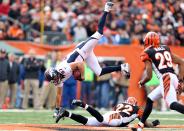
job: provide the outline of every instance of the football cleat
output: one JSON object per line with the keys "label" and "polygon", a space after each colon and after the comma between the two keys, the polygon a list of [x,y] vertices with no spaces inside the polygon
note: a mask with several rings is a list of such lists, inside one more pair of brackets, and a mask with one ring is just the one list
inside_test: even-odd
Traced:
{"label": "football cleat", "polygon": [[75,99],[72,101],[72,105],[79,106],[83,108],[85,107],[85,104],[80,100]]}
{"label": "football cleat", "polygon": [[111,2],[111,0],[108,0],[110,1],[106,2],[104,11],[109,12],[111,9],[112,11],[112,8],[114,4],[115,3]]}
{"label": "football cleat", "polygon": [[63,108],[60,108],[59,111],[58,115],[56,117],[56,121],[55,121],[57,124],[62,117],[64,120],[65,115],[65,111],[67,111]]}
{"label": "football cleat", "polygon": [[125,64],[121,64],[121,71],[124,76],[128,79],[130,78],[130,67],[128,63],[123,63]]}
{"label": "football cleat", "polygon": [[153,121],[152,122],[152,123],[154,127],[160,125],[160,121],[159,120],[155,120]]}

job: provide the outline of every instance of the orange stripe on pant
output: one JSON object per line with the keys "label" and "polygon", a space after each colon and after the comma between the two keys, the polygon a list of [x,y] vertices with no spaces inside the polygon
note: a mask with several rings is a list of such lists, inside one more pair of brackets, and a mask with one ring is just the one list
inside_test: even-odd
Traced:
{"label": "orange stripe on pant", "polygon": [[170,77],[168,73],[167,75],[163,76],[163,80],[164,92],[164,100],[166,98],[168,91],[169,93],[170,85]]}

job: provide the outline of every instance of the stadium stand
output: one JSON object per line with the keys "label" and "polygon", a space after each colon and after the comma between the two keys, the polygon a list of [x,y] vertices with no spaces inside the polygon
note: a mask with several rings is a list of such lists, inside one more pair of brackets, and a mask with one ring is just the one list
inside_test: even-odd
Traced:
{"label": "stadium stand", "polygon": [[[82,26],[89,37],[95,30],[97,24],[95,24],[99,17],[99,15],[102,10],[102,6],[105,1],[103,0],[96,1],[90,0],[44,0],[44,7],[42,8],[41,0],[29,0],[25,1],[19,0],[1,0],[0,7],[0,39],[8,40],[12,38],[7,32],[11,29],[13,23],[17,20],[21,28],[21,37],[15,39],[20,40],[25,40],[37,42],[40,42],[40,31],[42,26],[40,21],[44,22],[44,37],[45,43],[56,44],[66,44],[71,43],[71,41],[75,40],[75,29],[78,23],[82,23],[81,28]],[[103,43],[120,44],[128,44],[132,43],[137,44],[142,44],[142,39],[146,32],[152,30],[152,31],[161,32],[161,41],[170,45],[183,45],[184,41],[184,14],[184,4],[182,1],[164,0],[123,0],[114,0],[117,6],[115,11],[113,11],[108,19],[107,24],[108,31],[104,33],[107,40]],[[42,20],[42,13],[44,13],[44,19]],[[57,36],[62,36],[61,39]],[[13,21],[9,19],[13,19]]]}

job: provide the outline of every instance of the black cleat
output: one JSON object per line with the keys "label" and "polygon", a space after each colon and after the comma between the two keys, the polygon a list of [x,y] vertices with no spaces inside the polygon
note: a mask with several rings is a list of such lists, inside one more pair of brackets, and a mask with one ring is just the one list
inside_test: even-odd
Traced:
{"label": "black cleat", "polygon": [[83,108],[85,107],[85,104],[80,100],[75,99],[72,101],[72,105],[79,106]]}
{"label": "black cleat", "polygon": [[56,117],[56,121],[55,121],[57,124],[62,117],[64,120],[65,115],[65,111],[67,111],[63,108],[60,108],[59,111],[58,115]]}
{"label": "black cleat", "polygon": [[156,120],[152,121],[152,123],[154,127],[158,125],[160,125],[160,121],[159,120]]}

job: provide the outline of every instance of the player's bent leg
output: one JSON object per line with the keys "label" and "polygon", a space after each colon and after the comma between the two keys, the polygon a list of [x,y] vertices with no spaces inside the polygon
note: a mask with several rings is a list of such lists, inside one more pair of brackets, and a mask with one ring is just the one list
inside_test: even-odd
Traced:
{"label": "player's bent leg", "polygon": [[[131,120],[132,122],[132,118],[128,117],[122,117],[118,111],[110,111],[108,112],[103,115],[104,119],[103,123],[102,121],[103,125],[116,127],[121,126],[126,126]],[[137,116],[134,117],[133,115],[134,119],[133,117],[134,120]]]}
{"label": "player's bent leg", "polygon": [[[177,81],[178,82],[178,80],[176,78],[176,76],[171,74],[170,76],[171,80],[169,86],[164,86],[165,90],[164,95],[164,97],[167,103],[170,108],[170,109],[175,110],[183,114],[184,114],[184,105],[181,104],[177,102],[177,95],[175,87],[176,86],[178,85]],[[166,90],[167,88],[168,90],[168,91]],[[175,84],[176,82],[176,85]]]}
{"label": "player's bent leg", "polygon": [[184,105],[181,104],[177,102],[174,102],[170,104],[170,109],[177,111],[183,114],[184,114]]}
{"label": "player's bent leg", "polygon": [[86,124],[84,125],[91,126],[101,126],[103,124],[96,119],[97,118],[91,117],[89,118],[88,119],[88,120]]}
{"label": "player's bent leg", "polygon": [[121,71],[121,66],[120,65],[118,66],[111,66],[103,67],[99,76],[103,76],[102,75],[110,73],[116,71]]}
{"label": "player's bent leg", "polygon": [[88,121],[88,118],[84,117],[84,116],[72,113],[71,112],[71,116],[69,118],[73,119],[75,121],[80,123],[84,125],[86,125]]}
{"label": "player's bent leg", "polygon": [[87,104],[85,104],[80,100],[76,100],[75,98],[72,102],[72,106],[73,105],[79,106],[85,109],[93,116],[100,122],[104,121],[103,120],[103,116],[96,110]]}
{"label": "player's bent leg", "polygon": [[69,57],[67,60],[68,63],[74,62],[77,58],[77,57],[81,55],[76,51],[74,51]]}
{"label": "player's bent leg", "polygon": [[96,110],[90,106],[86,104],[85,109],[94,117],[100,122],[103,122],[104,119],[102,115]]}
{"label": "player's bent leg", "polygon": [[86,104],[80,100],[75,99],[72,101],[72,105],[77,106],[84,108],[85,108],[85,106]]}
{"label": "player's bent leg", "polygon": [[153,105],[153,101],[148,97],[146,102],[146,106],[143,113],[142,118],[141,118],[139,123],[138,124],[142,127],[144,127],[144,124],[149,116],[151,114]]}
{"label": "player's bent leg", "polygon": [[139,123],[137,124],[142,128],[143,128],[147,118],[148,118],[152,110],[153,105],[153,101],[154,101],[162,97],[161,88],[162,90],[162,85],[161,84],[149,94],[147,99],[146,106],[145,108],[142,116]]}
{"label": "player's bent leg", "polygon": [[103,14],[99,21],[98,26],[98,31],[93,34],[90,38],[83,42],[82,42],[78,45],[76,51],[77,49],[77,51],[84,60],[88,57],[88,56],[93,50],[98,43],[98,40],[103,36],[102,33],[103,35],[103,30],[105,25],[106,19],[107,16],[109,11],[112,9],[113,3],[111,2],[107,2],[105,6],[105,9]]}
{"label": "player's bent leg", "polygon": [[104,12],[99,21],[98,26],[98,31],[93,34],[89,39],[79,44],[77,47],[79,50],[78,49],[79,54],[84,58],[82,59],[86,59],[88,55],[88,53],[92,52],[94,48],[98,43],[98,40],[102,37],[103,31],[105,24],[108,13],[112,8],[114,4],[111,2],[107,2],[105,5],[105,7]]}
{"label": "player's bent leg", "polygon": [[56,118],[56,123],[58,123],[61,118],[68,117],[74,120],[75,121],[80,123],[84,125],[87,123],[88,119],[89,118],[84,117],[84,116],[72,113],[68,111],[63,108],[60,108],[58,115]]}

